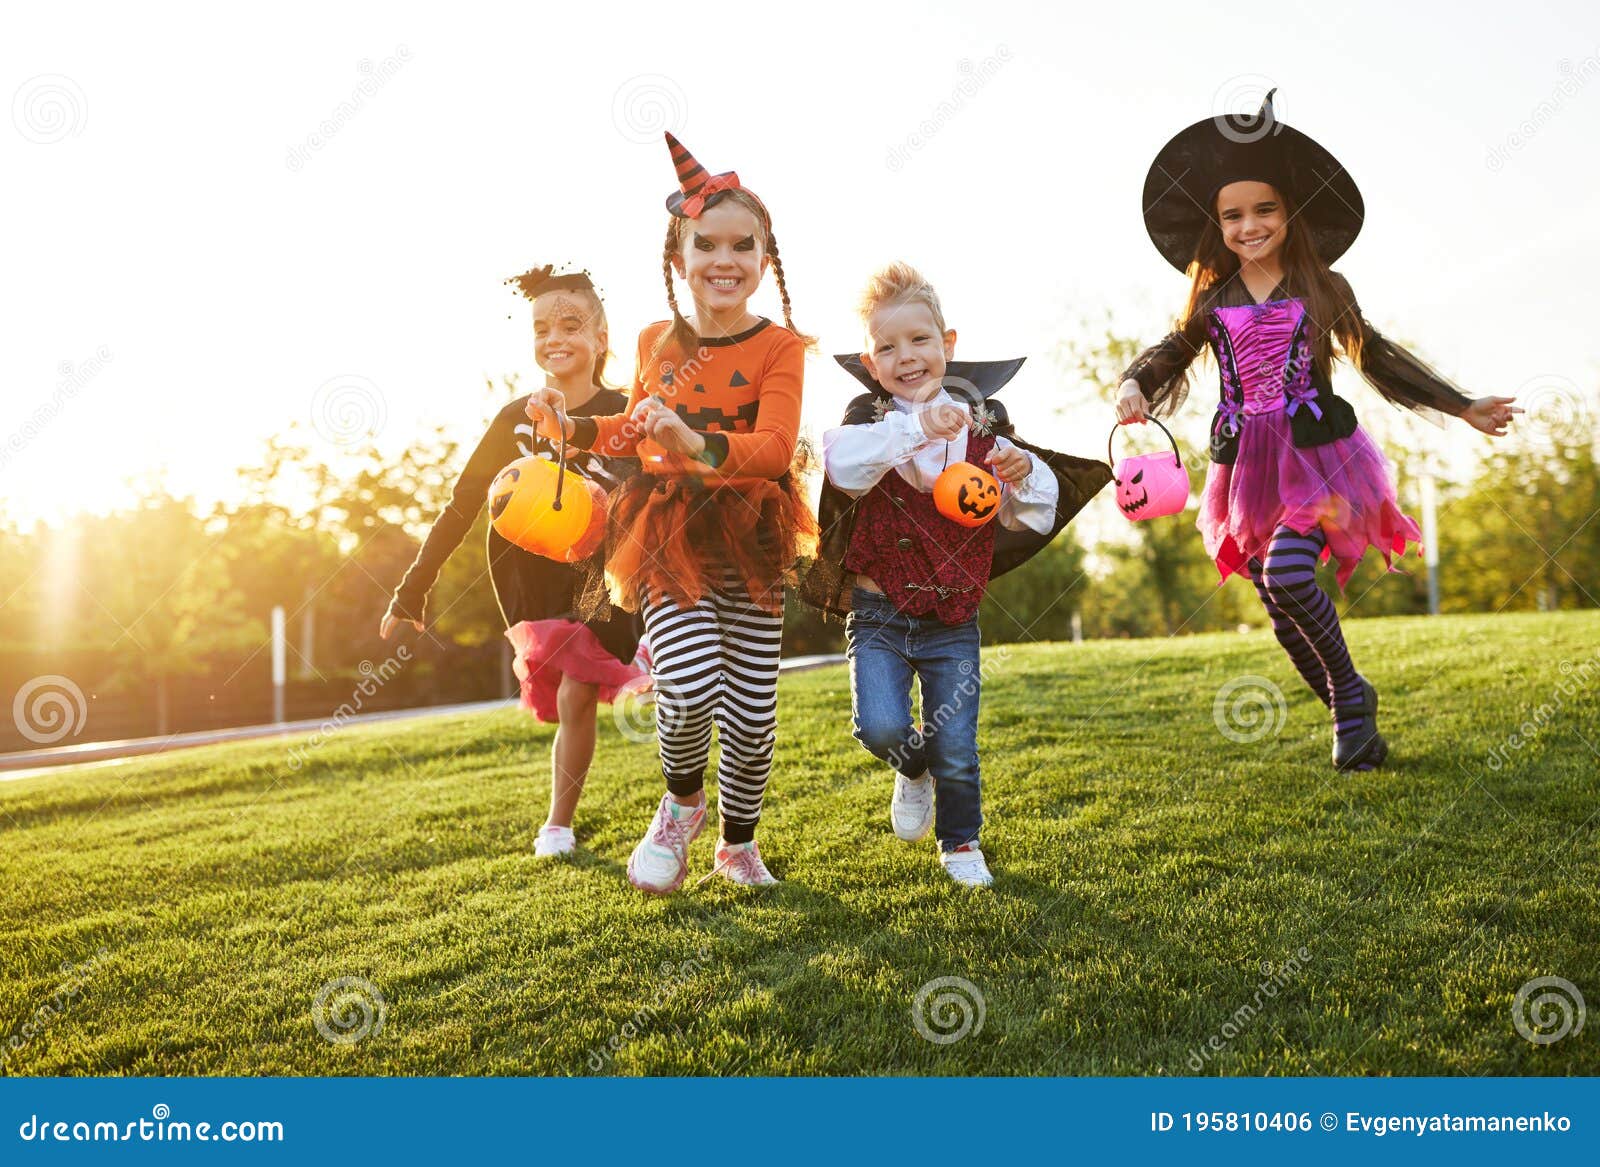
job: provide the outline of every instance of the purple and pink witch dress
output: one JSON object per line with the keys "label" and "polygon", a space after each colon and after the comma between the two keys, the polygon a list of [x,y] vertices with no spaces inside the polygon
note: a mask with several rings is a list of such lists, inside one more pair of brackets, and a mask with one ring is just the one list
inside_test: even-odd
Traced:
{"label": "purple and pink witch dress", "polygon": [[[1185,397],[1188,367],[1204,344],[1211,348],[1219,369],[1219,404],[1211,426],[1211,459],[1195,522],[1222,578],[1248,572],[1249,560],[1263,558],[1274,531],[1284,525],[1301,534],[1321,528],[1342,589],[1369,547],[1379,550],[1390,570],[1409,544],[1421,544],[1421,530],[1398,505],[1392,469],[1381,451],[1357,423],[1349,403],[1334,394],[1312,359],[1315,336],[1305,302],[1280,285],[1266,301],[1256,303],[1237,278],[1226,282],[1188,324],[1142,354],[1124,376],[1138,382],[1154,412],[1170,413]],[[1414,409],[1459,414],[1470,400],[1428,367],[1372,330],[1349,299],[1363,334],[1361,372],[1386,398]]]}

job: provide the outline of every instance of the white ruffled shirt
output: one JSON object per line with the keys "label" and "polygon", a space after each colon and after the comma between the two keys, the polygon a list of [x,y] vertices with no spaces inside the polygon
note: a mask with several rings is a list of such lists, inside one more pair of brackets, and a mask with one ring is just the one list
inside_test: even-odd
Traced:
{"label": "white ruffled shirt", "polygon": [[[967,429],[948,442],[927,437],[922,428],[918,414],[941,405],[955,405],[971,418],[971,409],[942,390],[931,400],[914,404],[893,397],[893,408],[877,423],[834,427],[823,434],[824,468],[830,483],[854,498],[865,494],[893,469],[920,493],[929,494],[944,467],[966,459]],[[1001,481],[1002,502],[996,519],[1010,530],[1029,529],[1047,536],[1054,524],[1059,495],[1059,482],[1040,458],[1028,452],[1033,467],[1025,480],[1014,487]],[[996,437],[996,449],[1016,448],[1005,437]]]}

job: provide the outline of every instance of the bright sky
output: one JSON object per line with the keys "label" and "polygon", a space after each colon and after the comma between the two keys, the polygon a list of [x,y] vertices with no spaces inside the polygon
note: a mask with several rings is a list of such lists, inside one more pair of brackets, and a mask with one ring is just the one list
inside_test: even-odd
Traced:
{"label": "bright sky", "polygon": [[[893,257],[915,262],[939,287],[964,358],[1034,357],[1006,397],[1023,430],[1071,452],[1103,457],[1108,414],[1054,411],[1079,393],[1046,360],[1054,343],[1106,309],[1153,342],[1179,307],[1186,287],[1147,241],[1138,195],[1154,151],[1178,128],[1209,113],[1250,108],[1276,84],[1280,117],[1326,143],[1358,179],[1369,211],[1363,235],[1341,265],[1377,326],[1407,339],[1473,393],[1511,392],[1539,377],[1595,385],[1600,163],[1600,12],[1591,3],[1462,5],[943,4],[803,6],[709,5],[690,11],[666,5],[283,5],[245,10],[30,5],[11,11],[0,51],[0,85],[12,98],[12,125],[0,125],[7,216],[0,381],[0,511],[23,518],[126,501],[125,480],[163,470],[170,485],[208,499],[231,492],[233,470],[294,421],[345,437],[374,422],[380,445],[395,450],[440,422],[470,443],[481,429],[485,375],[535,377],[528,315],[500,281],[537,260],[587,265],[605,292],[622,375],[638,328],[666,314],[659,256],[672,173],[659,130],[671,127],[712,171],[735,169],[772,207],[799,326],[820,335],[825,353],[860,345],[851,302],[869,269]],[[853,383],[821,360],[808,373],[805,419],[815,434],[836,421]],[[1485,440],[1454,424],[1452,447],[1476,450]],[[778,315],[770,280],[752,307]],[[1377,396],[1359,389],[1357,410],[1377,412]]]}

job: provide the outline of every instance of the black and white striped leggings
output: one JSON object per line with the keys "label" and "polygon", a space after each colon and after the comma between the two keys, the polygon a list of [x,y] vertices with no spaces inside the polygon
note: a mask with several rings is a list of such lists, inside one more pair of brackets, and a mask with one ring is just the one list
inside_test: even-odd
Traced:
{"label": "black and white striped leggings", "polygon": [[723,838],[732,844],[753,839],[772,763],[776,723],[776,690],[783,618],[752,602],[743,587],[728,580],[691,608],[682,608],[670,599],[656,598],[643,607],[657,697],[657,731],[662,769],[669,791],[683,797],[703,789],[713,723],[719,734],[718,789]]}

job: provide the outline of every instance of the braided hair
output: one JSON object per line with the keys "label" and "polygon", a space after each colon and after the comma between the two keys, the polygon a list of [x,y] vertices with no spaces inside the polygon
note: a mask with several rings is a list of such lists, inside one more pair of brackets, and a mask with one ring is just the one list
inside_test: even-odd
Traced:
{"label": "braided hair", "polygon": [[[684,355],[692,354],[698,347],[699,339],[697,331],[681,312],[675,294],[673,260],[680,252],[687,232],[694,221],[673,215],[669,220],[663,252],[662,267],[668,302],[672,312],[672,324],[657,341],[652,354],[652,360],[660,360],[665,352],[674,345]],[[777,244],[766,209],[756,197],[742,190],[730,190],[720,197],[738,204],[755,214],[764,232],[763,250],[770,259],[779,291],[784,325],[799,337],[808,350],[815,348],[815,338],[798,332],[793,323],[790,297]]]}

